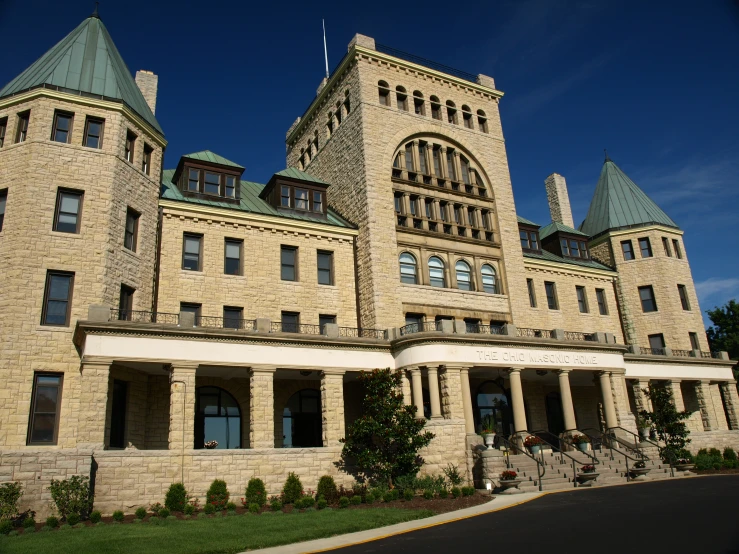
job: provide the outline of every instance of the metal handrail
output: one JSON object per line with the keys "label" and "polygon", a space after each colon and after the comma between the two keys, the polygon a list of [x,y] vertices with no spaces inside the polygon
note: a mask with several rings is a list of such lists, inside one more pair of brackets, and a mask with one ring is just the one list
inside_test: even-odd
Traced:
{"label": "metal handrail", "polygon": [[503,327],[501,326],[481,324],[467,323],[466,326],[466,332],[472,334],[486,334],[503,335]]}
{"label": "metal handrail", "polygon": [[[629,480],[629,475],[631,471],[629,467],[629,460],[636,462],[643,462],[645,458],[636,458],[613,446],[613,440],[614,436],[608,433],[608,429],[606,432],[601,432],[600,430],[592,428],[581,429],[582,433],[591,438],[591,442],[595,438],[599,439],[601,443],[605,443],[611,452],[611,459],[614,459],[613,452],[615,452],[625,457],[626,473],[627,480]],[[594,436],[592,432],[598,433]]]}
{"label": "metal handrail", "polygon": [[[525,447],[523,448],[502,436],[503,435],[498,435],[499,439],[509,451],[518,451],[536,462],[537,466],[538,486],[540,492],[543,490],[542,485],[542,478],[546,472],[546,467],[543,461],[543,454],[542,456],[542,460],[538,460],[535,456],[526,451]],[[506,462],[506,467],[510,469],[511,468],[510,455],[505,456]]]}
{"label": "metal handrail", "polygon": [[[677,454],[670,449],[665,447],[661,447],[658,443],[650,439],[642,437],[625,428],[619,426],[611,429],[619,429],[635,437],[635,448],[637,438],[642,442],[648,442],[658,449],[660,457],[663,462],[665,457],[668,458],[668,463],[670,467],[671,476],[674,477],[674,467],[677,461]],[[642,453],[642,454],[647,462],[649,460],[648,456]]]}
{"label": "metal handrail", "polygon": [[361,338],[386,339],[386,331],[379,329],[351,328],[353,327],[339,327],[339,337]]}
{"label": "metal handrail", "polygon": [[[557,438],[557,440],[563,442],[572,448],[579,453],[585,454],[589,458],[593,461],[593,466],[601,463],[597,457],[585,451],[580,450],[569,438],[564,436],[560,437],[554,434],[547,430],[538,430],[531,433],[541,438],[540,434],[547,434]],[[561,445],[558,449],[559,452],[565,455],[570,458],[573,458],[561,450]]]}
{"label": "metal handrail", "polygon": [[[572,456],[563,451],[560,444],[556,445],[548,441],[541,436],[542,434],[549,435],[557,439],[558,444],[561,438],[546,430],[540,430],[538,431],[532,431],[531,434],[534,435],[551,448],[553,453],[555,452],[572,460],[573,478],[573,486],[577,489],[577,471],[576,466],[580,464],[581,462]],[[596,464],[600,462],[596,460]],[[543,451],[542,456],[543,458]]]}
{"label": "metal handrail", "polygon": [[116,308],[111,308],[109,321],[126,321],[140,323],[157,323],[175,325],[179,325],[179,313],[156,312],[137,310],[123,310]]}
{"label": "metal handrail", "polygon": [[543,329],[526,328],[518,327],[516,332],[516,336],[520,337],[543,338],[552,338],[552,331]]}
{"label": "metal handrail", "polygon": [[620,426],[617,426],[606,429],[606,433],[610,440],[614,441],[635,455],[639,457],[639,461],[649,461],[649,457],[641,451],[636,444],[633,447],[631,444],[617,436],[616,430],[620,430],[626,433],[634,435],[634,433]]}

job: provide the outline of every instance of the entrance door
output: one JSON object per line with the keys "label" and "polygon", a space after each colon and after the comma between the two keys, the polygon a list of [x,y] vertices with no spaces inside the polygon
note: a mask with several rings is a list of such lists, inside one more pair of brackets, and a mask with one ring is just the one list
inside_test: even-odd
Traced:
{"label": "entrance door", "polygon": [[119,448],[124,448],[125,423],[126,417],[127,391],[127,382],[114,379],[113,385],[111,416],[110,447]]}
{"label": "entrance door", "polygon": [[548,427],[549,432],[557,436],[558,436],[565,431],[564,419],[562,409],[560,393],[554,392],[549,392],[546,397],[546,411]]}

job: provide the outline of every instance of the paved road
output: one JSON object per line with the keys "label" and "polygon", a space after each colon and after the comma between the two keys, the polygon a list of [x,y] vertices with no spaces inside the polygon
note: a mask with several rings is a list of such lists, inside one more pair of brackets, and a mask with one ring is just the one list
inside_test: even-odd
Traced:
{"label": "paved road", "polygon": [[578,552],[632,554],[647,552],[651,554],[739,554],[739,476],[717,476],[604,488],[552,494],[506,510],[332,551],[343,554],[377,553],[384,554],[406,553],[449,554],[512,552],[524,553],[541,551],[550,554]]}

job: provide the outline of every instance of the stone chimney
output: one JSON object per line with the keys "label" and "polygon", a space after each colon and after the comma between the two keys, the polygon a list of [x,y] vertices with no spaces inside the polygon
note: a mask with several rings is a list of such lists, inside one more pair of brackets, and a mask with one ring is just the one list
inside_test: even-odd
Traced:
{"label": "stone chimney", "polygon": [[158,76],[151,71],[143,70],[136,71],[135,81],[142,93],[153,114],[155,114],[158,83]]}
{"label": "stone chimney", "polygon": [[574,228],[574,224],[571,209],[565,178],[559,174],[553,173],[545,180],[545,186],[552,220]]}
{"label": "stone chimney", "polygon": [[328,78],[324,77],[319,84],[319,85],[316,91],[316,96],[318,96],[326,85],[328,81]]}
{"label": "stone chimney", "polygon": [[348,50],[351,50],[354,45],[362,47],[373,50],[376,50],[376,47],[374,38],[359,34],[355,34],[348,46]]}

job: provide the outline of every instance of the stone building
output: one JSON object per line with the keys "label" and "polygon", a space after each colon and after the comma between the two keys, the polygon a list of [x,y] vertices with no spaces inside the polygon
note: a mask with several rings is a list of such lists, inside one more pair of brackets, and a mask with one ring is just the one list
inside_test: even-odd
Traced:
{"label": "stone building", "polygon": [[645,405],[644,387],[670,386],[677,404],[691,410],[692,447],[739,445],[739,399],[727,354],[709,352],[680,227],[608,158],[604,163],[586,220],[575,228],[564,177],[553,173],[545,181],[553,221],[542,227],[516,214],[499,112],[502,96],[491,77],[465,74],[377,45],[372,38],[356,35],[341,63],[287,133],[287,164],[264,185],[245,180],[249,170],[208,150],[182,155],[175,168],[162,168],[165,135],[155,116],[158,76],[139,70],[134,80],[100,19],[94,14],[0,91],[0,250],[5,278],[0,325],[0,479],[24,482],[24,503],[43,513],[48,507],[50,479],[71,474],[94,475],[96,505],[106,513],[159,501],[174,480],[201,496],[214,478],[225,479],[234,492],[258,475],[275,494],[291,470],[310,488],[325,473],[348,485],[353,478],[336,468],[346,427],[362,413],[358,373],[387,366],[404,372],[403,395],[436,436],[423,454],[428,474],[454,463],[472,479],[482,423],[491,423],[502,438],[538,434],[565,440],[573,433],[636,435],[636,411]]}

